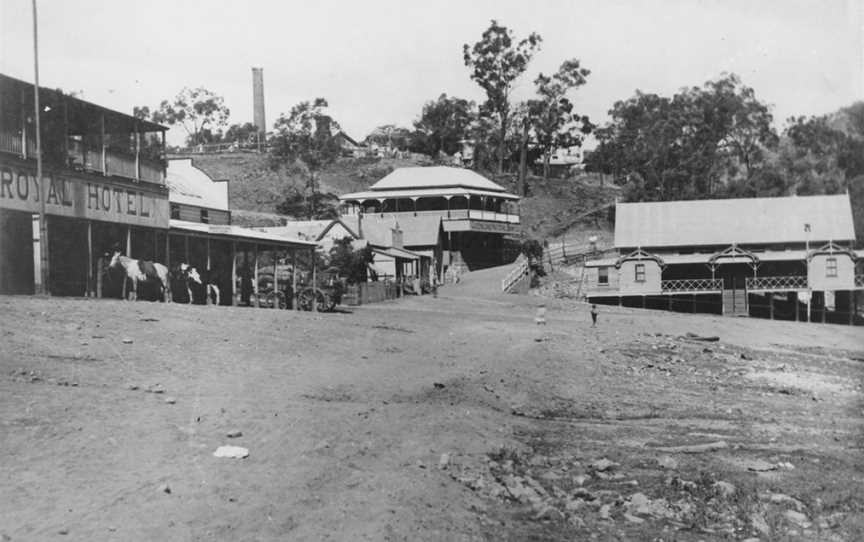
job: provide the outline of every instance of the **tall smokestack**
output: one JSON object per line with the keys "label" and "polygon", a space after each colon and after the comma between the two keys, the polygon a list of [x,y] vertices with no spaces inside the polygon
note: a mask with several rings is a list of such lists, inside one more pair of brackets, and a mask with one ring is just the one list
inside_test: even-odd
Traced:
{"label": "tall smokestack", "polygon": [[264,102],[263,68],[252,67],[253,85],[253,123],[258,129],[259,134],[263,137],[266,132],[265,107]]}

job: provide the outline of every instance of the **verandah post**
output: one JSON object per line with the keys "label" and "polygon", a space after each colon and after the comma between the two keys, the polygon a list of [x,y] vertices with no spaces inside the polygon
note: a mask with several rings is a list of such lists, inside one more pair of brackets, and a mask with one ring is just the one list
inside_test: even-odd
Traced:
{"label": "verandah post", "polygon": [[292,309],[296,311],[299,310],[297,306],[297,260],[296,247],[291,250],[292,258],[292,297],[291,301],[292,305]]}
{"label": "verandah post", "polygon": [[94,286],[93,281],[93,254],[92,231],[92,221],[88,220],[87,223],[87,237],[88,253],[87,284],[85,296],[89,297],[93,297],[95,294],[93,290]]}
{"label": "verandah post", "polygon": [[253,293],[255,298],[254,307],[260,307],[259,298],[258,280],[259,266],[259,252],[258,245],[256,242],[254,245],[254,256],[253,289]]}
{"label": "verandah post", "polygon": [[237,286],[237,266],[236,253],[237,245],[236,241],[232,241],[231,246],[231,306],[238,306],[238,301],[237,297],[238,293]]}

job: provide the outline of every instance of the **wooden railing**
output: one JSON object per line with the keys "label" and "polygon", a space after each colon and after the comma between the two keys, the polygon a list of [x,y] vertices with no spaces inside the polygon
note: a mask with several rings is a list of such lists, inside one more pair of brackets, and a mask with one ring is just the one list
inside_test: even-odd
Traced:
{"label": "wooden railing", "polygon": [[797,290],[807,288],[807,276],[768,276],[766,277],[752,277],[746,279],[746,288],[750,291],[770,291]]}
{"label": "wooden railing", "polygon": [[511,287],[529,273],[529,266],[528,259],[522,254],[520,254],[513,264],[513,267],[501,282],[501,292],[508,292]]}
{"label": "wooden railing", "polygon": [[17,154],[22,154],[22,141],[20,135],[3,132],[0,132],[0,151]]}
{"label": "wooden railing", "polygon": [[694,279],[681,279],[665,280],[661,281],[661,289],[663,293],[684,292],[709,291],[718,291],[722,290],[723,284],[723,279],[699,278]]}

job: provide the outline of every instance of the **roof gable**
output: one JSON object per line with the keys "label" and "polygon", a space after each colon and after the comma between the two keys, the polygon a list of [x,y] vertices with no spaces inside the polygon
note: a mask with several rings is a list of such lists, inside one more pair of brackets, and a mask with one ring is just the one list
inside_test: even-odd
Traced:
{"label": "roof gable", "polygon": [[166,183],[169,189],[169,199],[172,203],[176,203],[226,211],[229,209],[228,198],[228,183],[224,180],[215,180],[194,165],[192,158],[169,159],[166,174]]}
{"label": "roof gable", "polygon": [[[747,244],[772,244],[826,241],[853,241],[855,236],[850,203],[848,194],[824,196],[795,196],[789,197],[630,203],[616,204],[615,246],[619,248]],[[810,224],[810,232],[805,232],[805,224]]]}

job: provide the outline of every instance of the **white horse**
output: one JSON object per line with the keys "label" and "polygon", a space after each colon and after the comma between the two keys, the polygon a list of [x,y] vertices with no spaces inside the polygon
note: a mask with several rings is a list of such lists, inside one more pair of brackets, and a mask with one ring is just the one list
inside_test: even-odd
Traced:
{"label": "white horse", "polygon": [[137,300],[137,290],[139,282],[158,282],[160,286],[163,298],[166,302],[170,300],[170,288],[167,267],[159,263],[135,259],[124,256],[120,251],[115,251],[110,262],[109,267],[114,268],[122,267],[132,283],[132,288],[129,295],[129,300]]}

